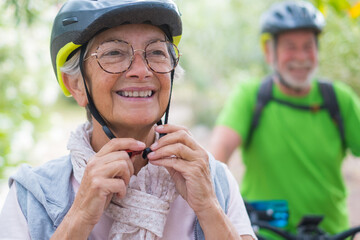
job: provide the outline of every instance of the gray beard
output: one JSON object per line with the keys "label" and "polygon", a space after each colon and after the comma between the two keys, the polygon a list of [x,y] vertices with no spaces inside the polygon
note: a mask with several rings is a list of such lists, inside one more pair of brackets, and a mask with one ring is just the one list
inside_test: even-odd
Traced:
{"label": "gray beard", "polygon": [[276,65],[271,66],[273,72],[277,72],[280,73],[283,79],[286,83],[289,86],[293,89],[298,90],[304,90],[309,88],[310,87],[313,80],[313,78],[316,73],[318,68],[317,67],[312,70],[308,75],[305,81],[298,81],[298,80],[293,78],[291,75],[286,72],[279,72],[277,69]]}

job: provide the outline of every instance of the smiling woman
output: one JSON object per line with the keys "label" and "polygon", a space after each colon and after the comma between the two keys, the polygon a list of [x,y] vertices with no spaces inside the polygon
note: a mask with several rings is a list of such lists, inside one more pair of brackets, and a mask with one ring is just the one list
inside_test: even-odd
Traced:
{"label": "smiling woman", "polygon": [[51,40],[52,63],[59,83],[65,95],[74,97],[79,106],[88,108],[89,121],[81,125],[72,133],[68,142],[69,155],[46,163],[38,168],[23,166],[10,179],[11,188],[0,217],[0,238],[35,239],[215,239],[251,239],[255,238],[235,180],[226,166],[218,162],[194,140],[191,133],[184,127],[167,124],[173,81],[178,68],[179,54],[178,46],[182,32],[182,23],[176,6],[171,0],[115,1],[71,0],[64,5],[55,19]]}

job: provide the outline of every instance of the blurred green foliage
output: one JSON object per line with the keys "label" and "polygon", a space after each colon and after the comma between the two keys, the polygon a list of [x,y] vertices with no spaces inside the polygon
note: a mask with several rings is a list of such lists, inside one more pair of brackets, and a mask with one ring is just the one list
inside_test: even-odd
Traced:
{"label": "blurred green foliage", "polygon": [[50,92],[47,85],[51,68],[49,64],[48,43],[49,36],[47,32],[49,25],[44,13],[49,3],[39,1],[19,0],[8,0],[0,2],[0,31],[1,35],[0,42],[0,179],[7,176],[6,170],[16,166],[20,163],[31,160],[29,155],[34,149],[37,135],[47,129],[47,113],[46,109],[54,102],[54,97],[48,95]]}
{"label": "blurred green foliage", "polygon": [[[214,124],[217,115],[230,92],[239,81],[256,78],[261,79],[268,71],[260,48],[259,31],[259,16],[274,0],[253,1],[249,0],[177,0],[182,16],[184,28],[180,49],[182,53],[181,64],[186,71],[185,79],[174,84],[174,100],[191,107],[191,113],[186,112],[191,120],[189,124],[204,124],[210,127]],[[51,66],[49,54],[49,40],[52,21],[62,1],[50,0],[2,0],[0,4],[0,169],[0,179],[6,175],[5,170],[21,162],[30,160],[28,153],[32,151],[39,133],[48,129],[48,116],[59,92]],[[360,64],[359,58],[360,50],[358,42],[360,38],[359,19],[351,19],[347,14],[346,9],[357,1],[335,0],[313,0],[313,3],[325,13],[327,22],[326,30],[320,40],[320,63],[319,75],[332,79],[340,80],[350,84],[359,94]],[[62,101],[70,103],[73,101]]]}

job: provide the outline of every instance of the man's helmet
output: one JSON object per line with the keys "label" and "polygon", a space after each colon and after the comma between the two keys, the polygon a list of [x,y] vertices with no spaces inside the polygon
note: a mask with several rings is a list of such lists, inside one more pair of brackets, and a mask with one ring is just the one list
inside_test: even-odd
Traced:
{"label": "man's helmet", "polygon": [[69,96],[70,94],[64,85],[61,75],[60,69],[68,59],[74,51],[93,38],[98,32],[124,24],[135,24],[148,23],[160,27],[174,44],[178,45],[182,32],[182,24],[179,12],[175,3],[171,0],[68,0],[63,6],[57,15],[54,21],[51,37],[51,43],[50,47],[52,64],[59,83],[65,95]]}
{"label": "man's helmet", "polygon": [[325,25],[325,21],[323,16],[321,12],[312,5],[311,3],[303,1],[284,1],[286,2],[277,3],[271,6],[269,10],[264,13],[261,18],[261,33],[263,34],[267,33],[273,36],[286,31],[301,29],[308,29],[313,30],[316,34],[320,33]]}

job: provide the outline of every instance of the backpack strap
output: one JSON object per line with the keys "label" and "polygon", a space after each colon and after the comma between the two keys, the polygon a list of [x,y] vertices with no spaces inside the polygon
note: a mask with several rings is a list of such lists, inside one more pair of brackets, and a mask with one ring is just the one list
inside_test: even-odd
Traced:
{"label": "backpack strap", "polygon": [[273,75],[268,75],[270,76],[265,77],[260,86],[259,90],[257,94],[256,106],[255,107],[253,116],[249,131],[248,137],[246,143],[245,142],[245,147],[246,149],[249,145],[251,141],[254,131],[258,125],[259,123],[260,117],[263,109],[270,100],[272,100],[273,79]]}
{"label": "backpack strap", "polygon": [[295,104],[280,99],[274,98],[272,94],[273,84],[273,76],[269,74],[262,82],[258,91],[256,104],[253,115],[252,121],[251,123],[247,140],[245,144],[246,149],[250,144],[255,130],[258,125],[263,109],[269,101],[274,101],[280,104],[288,106],[296,109],[309,111],[316,112],[322,109],[326,109],[329,113],[334,122],[337,126],[339,130],[341,141],[345,147],[345,138],[343,122],[340,111],[333,85],[331,82],[320,80],[322,81],[318,81],[319,85],[320,92],[323,98],[323,105],[314,105],[308,106]]}
{"label": "backpack strap", "polygon": [[341,140],[344,146],[345,144],[345,138],[343,120],[341,116],[341,115],[338,103],[334,89],[333,84],[330,82],[321,80],[317,82],[319,83],[319,88],[323,98],[324,104],[324,106],[328,111],[335,124],[336,124],[339,130]]}
{"label": "backpack strap", "polygon": [[295,104],[291,102],[290,102],[280,99],[273,97],[272,99],[273,101],[286,106],[300,110],[311,111],[309,112],[314,112],[314,113],[318,111],[326,108],[325,105],[321,105],[315,104],[307,106],[309,105],[307,105]]}

